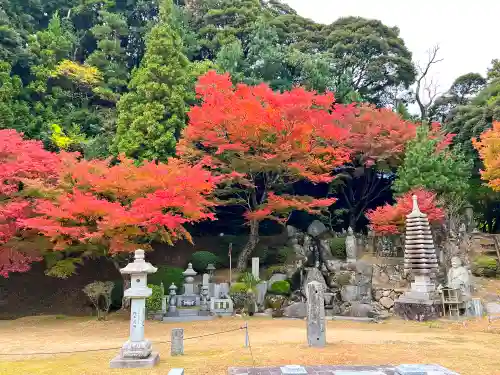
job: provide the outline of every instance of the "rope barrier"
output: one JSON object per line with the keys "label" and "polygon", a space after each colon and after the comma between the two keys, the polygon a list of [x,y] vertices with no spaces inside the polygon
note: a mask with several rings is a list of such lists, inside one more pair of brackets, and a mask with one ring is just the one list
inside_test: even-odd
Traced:
{"label": "rope barrier", "polygon": [[[91,352],[95,352],[120,349],[123,347],[121,346],[117,347],[113,347],[94,349],[90,349],[69,351],[47,352],[40,352],[18,353],[0,353],[0,356],[22,356],[27,355],[25,356],[36,355],[46,355],[67,354],[82,353]],[[246,328],[244,327],[239,327],[239,328],[228,330],[207,334],[184,338],[184,340],[189,340],[211,336],[232,332],[238,331]],[[170,340],[163,341],[152,341],[152,344],[163,344],[172,342]]]}

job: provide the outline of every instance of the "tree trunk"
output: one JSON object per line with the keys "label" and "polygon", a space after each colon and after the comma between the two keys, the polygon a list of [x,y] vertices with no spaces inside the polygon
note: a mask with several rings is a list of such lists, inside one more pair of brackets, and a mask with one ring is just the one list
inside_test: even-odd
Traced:
{"label": "tree trunk", "polygon": [[237,267],[238,271],[243,272],[247,267],[248,259],[253,252],[260,240],[259,235],[259,230],[260,222],[253,219],[250,223],[250,233],[248,241],[240,254],[238,258]]}

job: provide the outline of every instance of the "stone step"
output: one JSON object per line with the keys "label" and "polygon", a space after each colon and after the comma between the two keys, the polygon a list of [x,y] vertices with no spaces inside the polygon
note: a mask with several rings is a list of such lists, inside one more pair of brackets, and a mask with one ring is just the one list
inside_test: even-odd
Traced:
{"label": "stone step", "polygon": [[165,317],[163,318],[163,322],[182,322],[199,321],[203,321],[212,320],[216,317],[212,316],[199,316],[195,315],[197,316],[189,316],[169,317]]}
{"label": "stone step", "polygon": [[179,316],[198,316],[199,310],[200,309],[177,309],[178,313],[179,311]]}

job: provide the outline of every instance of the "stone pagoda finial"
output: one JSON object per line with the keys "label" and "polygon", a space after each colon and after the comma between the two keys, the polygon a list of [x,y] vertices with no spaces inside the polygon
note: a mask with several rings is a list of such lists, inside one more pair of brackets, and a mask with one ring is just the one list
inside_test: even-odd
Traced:
{"label": "stone pagoda finial", "polygon": [[406,218],[405,256],[404,257],[404,267],[406,271],[411,271],[415,276],[420,275],[427,275],[435,273],[438,267],[437,257],[435,251],[433,239],[427,215],[421,212],[418,206],[417,196],[413,195],[413,210]]}

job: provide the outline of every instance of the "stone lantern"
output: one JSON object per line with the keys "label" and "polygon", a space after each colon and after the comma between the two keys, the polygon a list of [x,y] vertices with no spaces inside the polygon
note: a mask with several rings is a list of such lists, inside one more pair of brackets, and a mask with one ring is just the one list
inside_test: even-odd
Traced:
{"label": "stone lantern", "polygon": [[210,276],[210,282],[213,282],[214,272],[216,269],[214,265],[210,263],[210,264],[207,265],[206,270]]}
{"label": "stone lantern", "polygon": [[145,307],[146,298],[152,295],[152,290],[147,287],[147,274],[154,273],[158,270],[144,259],[144,250],[139,249],[135,251],[135,257],[134,262],[130,263],[124,268],[119,271],[123,274],[129,274],[131,278],[131,287],[124,291],[124,296],[131,299],[131,309],[130,336],[128,341],[124,343],[119,355],[114,358],[110,363],[110,368],[143,368],[152,367],[159,362],[159,356],[158,352],[152,352],[152,343],[144,338],[144,328],[146,312]]}

